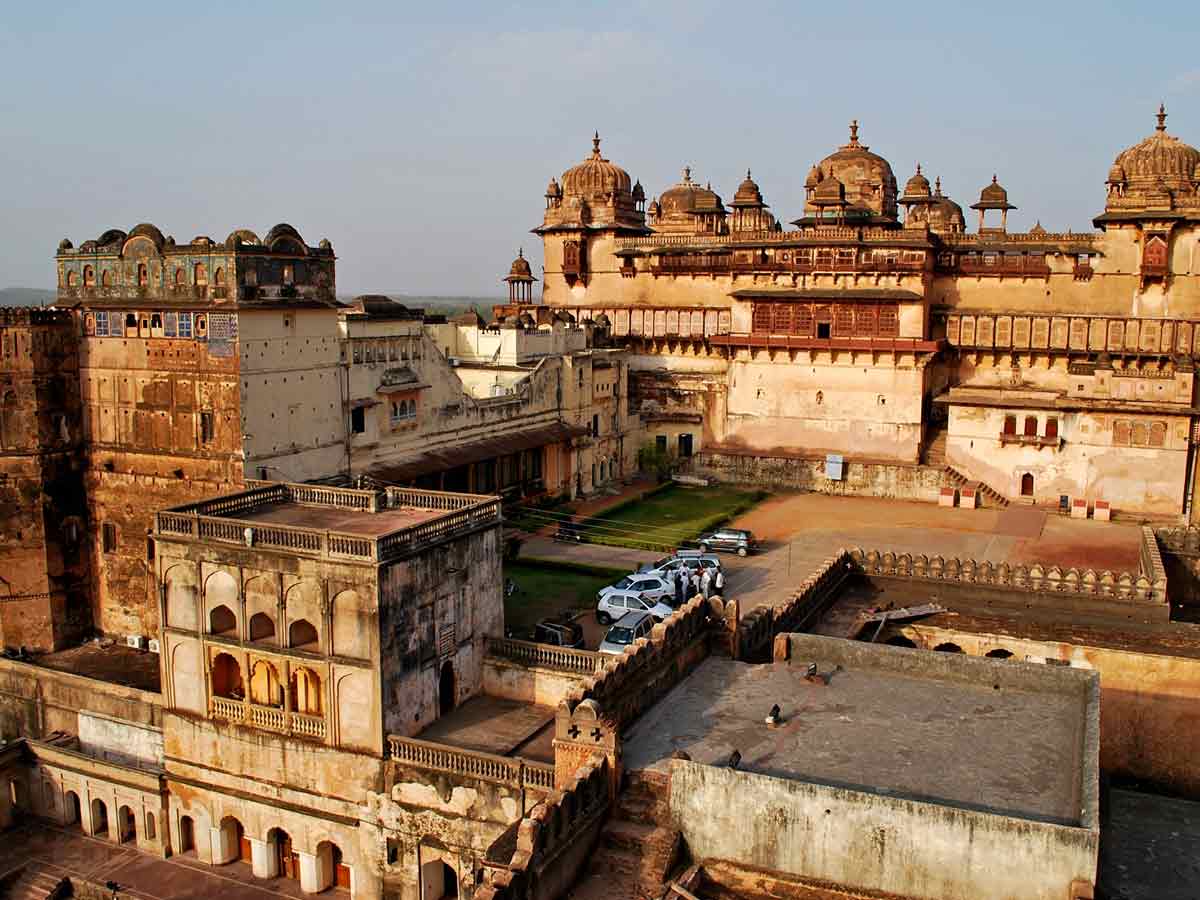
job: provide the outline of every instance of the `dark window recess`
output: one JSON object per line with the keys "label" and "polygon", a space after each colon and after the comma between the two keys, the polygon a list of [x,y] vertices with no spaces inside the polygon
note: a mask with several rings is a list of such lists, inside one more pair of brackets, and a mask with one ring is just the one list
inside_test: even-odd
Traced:
{"label": "dark window recess", "polygon": [[200,412],[200,439],[201,443],[205,444],[212,443],[214,436],[214,418],[212,412]]}
{"label": "dark window recess", "polygon": [[829,339],[831,336],[831,322],[819,322],[817,325],[817,335],[818,339]]}
{"label": "dark window recess", "polygon": [[593,415],[592,420],[591,430],[593,436],[598,436],[599,432],[599,415]]}
{"label": "dark window recess", "polygon": [[155,557],[155,543],[153,537],[147,537],[146,544],[146,557],[148,561],[153,561]]}
{"label": "dark window recess", "polygon": [[689,433],[683,433],[678,436],[679,457],[684,458],[690,458],[693,454],[693,435]]}
{"label": "dark window recess", "polygon": [[102,549],[104,553],[114,553],[117,549],[117,528],[115,524],[109,523],[102,523]]}
{"label": "dark window recess", "polygon": [[355,407],[351,413],[351,429],[353,434],[361,434],[365,432],[365,407]]}
{"label": "dark window recess", "polygon": [[656,449],[659,452],[665,453],[667,450],[668,439],[666,435],[659,435],[655,437]]}

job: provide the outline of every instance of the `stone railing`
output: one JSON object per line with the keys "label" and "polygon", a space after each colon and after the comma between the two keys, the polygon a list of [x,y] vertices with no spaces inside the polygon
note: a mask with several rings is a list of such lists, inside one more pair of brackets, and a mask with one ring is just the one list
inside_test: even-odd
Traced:
{"label": "stone railing", "polygon": [[527,666],[546,668],[564,672],[588,675],[596,672],[603,662],[602,655],[593,651],[577,650],[528,641],[505,638],[488,637],[486,641],[486,651],[488,655],[512,661]]}
{"label": "stone railing", "polygon": [[416,739],[390,735],[388,739],[390,758],[399,765],[426,771],[441,772],[521,788],[531,788],[544,791],[552,788],[554,781],[554,766],[530,761],[517,757],[508,757],[457,748]]}
{"label": "stone railing", "polygon": [[287,717],[284,710],[280,708],[249,704],[247,708],[249,724],[262,729],[280,732],[286,731]]}
{"label": "stone railing", "polygon": [[898,243],[905,239],[904,235],[894,230],[866,227],[824,225],[802,230],[780,231],[742,232],[732,235],[716,235],[658,234],[620,238],[616,242],[616,250],[646,250],[662,247],[727,247],[733,245],[789,244],[799,242],[818,244],[827,242],[848,241],[877,241],[883,243]]}
{"label": "stone railing", "polygon": [[515,843],[493,859],[485,882],[477,887],[473,895],[476,900],[543,900],[562,895],[571,884],[587,860],[611,803],[609,787],[610,777],[607,760],[597,754],[580,768],[561,792],[536,805],[516,826]]}
{"label": "stone railing", "polygon": [[212,717],[241,723],[245,718],[245,704],[241,701],[223,697],[213,696],[210,702],[210,713]]}
{"label": "stone railing", "polygon": [[264,730],[324,740],[327,732],[326,723],[324,717],[286,711],[278,707],[264,706],[235,699],[213,696],[210,701],[210,715],[214,718],[244,724]]}
{"label": "stone railing", "polygon": [[348,559],[382,562],[481,527],[501,521],[500,499],[458,494],[441,495],[437,492],[407,491],[388,492],[386,503],[397,506],[406,505],[454,511],[378,537],[255,521],[236,517],[274,503],[288,502],[375,511],[380,495],[371,491],[356,491],[280,483],[256,487],[245,492],[157,512],[155,533],[165,538],[182,537],[272,549],[292,554],[335,560]]}
{"label": "stone railing", "polygon": [[986,561],[909,554],[854,548],[850,553],[851,558],[866,574],[915,578],[924,580],[976,584],[1026,592],[1091,596],[1136,603],[1167,604],[1167,589],[1165,576],[1158,580],[1142,573],[1087,570],[1039,564],[1023,565],[996,564]]}
{"label": "stone railing", "polygon": [[941,239],[948,250],[973,249],[977,243],[993,244],[1041,244],[1066,242],[1086,248],[1098,243],[1100,235],[1094,232],[1076,233],[1068,231],[1064,233],[1044,232],[1006,232],[1000,235],[975,233],[945,234]]}
{"label": "stone railing", "polygon": [[323,717],[292,712],[290,718],[291,732],[297,735],[324,740],[326,735],[326,724]]}

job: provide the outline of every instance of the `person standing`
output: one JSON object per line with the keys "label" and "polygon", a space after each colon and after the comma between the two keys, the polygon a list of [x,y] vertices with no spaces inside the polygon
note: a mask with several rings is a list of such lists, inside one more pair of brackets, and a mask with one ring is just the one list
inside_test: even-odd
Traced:
{"label": "person standing", "polygon": [[685,590],[683,569],[681,567],[676,569],[674,576],[674,584],[676,604],[676,608],[682,607],[684,600]]}
{"label": "person standing", "polygon": [[690,574],[691,597],[694,597],[700,593],[700,577],[698,571],[692,571]]}
{"label": "person standing", "polygon": [[715,573],[713,581],[714,587],[717,595],[724,597],[724,580],[723,571],[718,568]]}
{"label": "person standing", "polygon": [[708,600],[710,595],[711,579],[710,570],[706,567],[702,569],[700,581],[701,592],[705,600]]}

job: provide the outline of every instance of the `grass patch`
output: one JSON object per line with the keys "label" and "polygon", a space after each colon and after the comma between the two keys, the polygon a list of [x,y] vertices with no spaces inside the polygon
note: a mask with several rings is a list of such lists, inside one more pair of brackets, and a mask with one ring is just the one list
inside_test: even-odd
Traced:
{"label": "grass patch", "polygon": [[626,573],[622,570],[570,564],[540,562],[533,564],[523,561],[505,563],[503,567],[504,579],[511,579],[521,590],[504,601],[506,626],[515,636],[525,638],[529,637],[539,619],[558,615],[570,610],[595,608],[595,596],[599,589],[612,583]]}
{"label": "grass patch", "polygon": [[582,535],[587,542],[641,549],[668,549],[693,542],[702,533],[715,528],[752,507],[768,496],[768,492],[722,485],[705,488],[692,488],[672,483],[653,494],[606,511],[588,521]]}

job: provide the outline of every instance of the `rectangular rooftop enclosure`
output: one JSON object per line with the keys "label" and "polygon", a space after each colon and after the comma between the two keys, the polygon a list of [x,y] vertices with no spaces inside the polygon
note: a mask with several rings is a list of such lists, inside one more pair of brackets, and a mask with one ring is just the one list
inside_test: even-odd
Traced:
{"label": "rectangular rooftop enclosure", "polygon": [[[714,859],[862,889],[942,900],[954,898],[1066,898],[1073,882],[1094,883],[1098,848],[1099,683],[1095,673],[883,646],[804,634],[778,636],[773,665],[752,665],[710,658],[640,720],[625,745],[626,769],[670,768],[670,815],[697,860]],[[763,721],[774,703],[781,706],[781,723],[772,727]],[[688,759],[669,758],[682,749]]]}
{"label": "rectangular rooftop enclosure", "polygon": [[500,498],[391,487],[381,490],[355,490],[305,484],[258,482],[247,490],[165,510],[155,514],[155,537],[173,540],[198,540],[228,543],[308,557],[380,563],[404,557],[430,545],[500,522]]}

